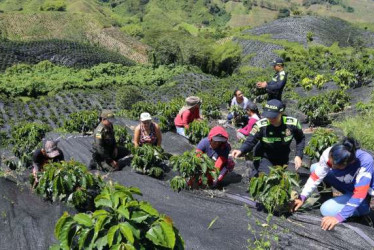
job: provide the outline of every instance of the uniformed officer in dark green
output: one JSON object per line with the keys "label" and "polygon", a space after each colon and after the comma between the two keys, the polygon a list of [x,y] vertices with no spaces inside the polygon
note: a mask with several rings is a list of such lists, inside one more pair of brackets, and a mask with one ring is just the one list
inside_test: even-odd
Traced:
{"label": "uniformed officer in dark green", "polygon": [[280,58],[273,60],[272,65],[276,73],[274,75],[271,81],[269,82],[259,82],[256,84],[258,88],[264,88],[268,94],[268,100],[276,99],[281,101],[282,99],[282,93],[287,81],[287,73],[285,73],[284,68],[284,60]]}
{"label": "uniformed officer in dark green", "polygon": [[93,134],[94,136],[93,152],[92,159],[90,163],[90,168],[93,169],[98,168],[102,170],[110,171],[114,170],[118,170],[118,164],[116,160],[118,155],[118,150],[115,139],[115,135],[113,126],[114,116],[113,112],[109,110],[103,110],[100,116],[100,122]]}
{"label": "uniformed officer in dark green", "polygon": [[282,165],[288,165],[290,151],[290,145],[293,139],[296,139],[295,166],[296,171],[302,164],[302,160],[305,143],[305,137],[298,119],[283,115],[284,107],[283,103],[278,100],[274,99],[269,101],[268,101],[263,110],[262,117],[266,117],[257,122],[253,127],[248,137],[239,150],[234,150],[232,153],[233,157],[238,157],[247,153],[254,149],[254,166],[258,172],[270,173],[269,166]]}

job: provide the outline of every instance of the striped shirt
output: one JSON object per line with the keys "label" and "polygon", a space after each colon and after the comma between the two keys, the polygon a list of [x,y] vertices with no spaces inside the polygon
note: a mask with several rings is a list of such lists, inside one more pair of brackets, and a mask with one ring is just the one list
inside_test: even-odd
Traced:
{"label": "striped shirt", "polygon": [[352,193],[352,196],[340,212],[335,217],[341,222],[352,216],[357,207],[364,201],[368,194],[374,196],[374,180],[373,175],[374,171],[373,158],[369,153],[359,149],[356,152],[356,159],[353,163],[349,164],[344,170],[332,169],[329,160],[329,154],[331,147],[324,151],[316,168],[311,174],[301,193],[300,198],[304,201],[316,188],[329,173],[329,184],[331,185],[339,191],[343,193]]}

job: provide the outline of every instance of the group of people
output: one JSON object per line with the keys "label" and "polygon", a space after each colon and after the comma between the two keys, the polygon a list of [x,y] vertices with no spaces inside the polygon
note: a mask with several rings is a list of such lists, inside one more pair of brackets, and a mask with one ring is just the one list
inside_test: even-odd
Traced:
{"label": "group of people", "polygon": [[[215,166],[219,172],[218,178],[214,179],[210,176],[209,184],[214,187],[220,183],[228,172],[232,171],[235,165],[234,158],[243,156],[249,152],[253,152],[254,176],[260,172],[269,173],[269,167],[277,165],[289,165],[290,145],[294,139],[296,143],[294,163],[296,171],[302,166],[302,161],[305,144],[305,137],[300,122],[295,118],[284,114],[285,108],[281,98],[287,79],[287,75],[284,70],[284,63],[282,59],[276,59],[273,63],[275,74],[270,82],[258,82],[256,87],[266,89],[269,97],[261,115],[256,104],[245,98],[240,90],[235,90],[232,105],[238,105],[247,112],[246,125],[237,131],[237,137],[245,140],[240,149],[231,150],[228,133],[224,127],[218,126],[211,129],[208,136],[200,141],[196,148],[196,154],[206,154],[215,162]],[[367,215],[370,211],[370,199],[374,192],[374,169],[372,155],[359,148],[358,144],[353,138],[345,138],[343,141],[325,150],[319,162],[312,165],[310,176],[301,193],[300,197],[292,203],[292,211],[298,210],[309,196],[322,181],[340,191],[344,195],[328,199],[321,207],[321,212],[323,216],[321,227],[325,230],[331,230],[337,224],[352,216]],[[104,110],[100,116],[100,123],[94,132],[93,158],[90,164],[90,168],[119,169],[117,160],[123,157],[123,149],[116,144],[112,120],[114,116],[112,112]],[[153,122],[150,113],[141,113],[140,118],[140,124],[134,129],[134,147],[140,147],[145,144],[160,146],[162,141],[162,136],[159,126]],[[186,137],[185,133],[192,121],[202,119],[200,112],[201,99],[195,96],[186,97],[186,105],[181,108],[174,121],[177,134]],[[34,157],[34,173],[41,170],[42,166],[49,160],[55,161],[63,159],[63,152],[57,148],[56,142],[47,141],[44,148],[35,152]],[[235,114],[228,114],[228,120],[232,120]]]}

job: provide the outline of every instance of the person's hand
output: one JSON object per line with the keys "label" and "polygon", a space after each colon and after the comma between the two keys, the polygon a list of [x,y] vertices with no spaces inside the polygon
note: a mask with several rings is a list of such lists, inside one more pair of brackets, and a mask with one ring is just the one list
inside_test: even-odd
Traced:
{"label": "person's hand", "polygon": [[118,162],[114,160],[112,160],[111,165],[113,168],[117,170],[119,167]]}
{"label": "person's hand", "polygon": [[296,212],[304,203],[305,202],[300,199],[296,199],[291,203],[290,208],[290,212]]}
{"label": "person's hand", "polygon": [[294,160],[296,172],[302,165],[302,159],[298,156],[296,156]]}
{"label": "person's hand", "polygon": [[256,86],[259,88],[266,88],[267,86],[267,82],[257,82]]}
{"label": "person's hand", "polygon": [[339,223],[338,219],[334,218],[336,217],[330,216],[326,216],[322,218],[321,227],[324,230],[332,230],[336,225],[337,224]]}
{"label": "person's hand", "polygon": [[231,155],[232,155],[233,158],[237,158],[237,157],[241,156],[242,152],[239,150],[233,150]]}

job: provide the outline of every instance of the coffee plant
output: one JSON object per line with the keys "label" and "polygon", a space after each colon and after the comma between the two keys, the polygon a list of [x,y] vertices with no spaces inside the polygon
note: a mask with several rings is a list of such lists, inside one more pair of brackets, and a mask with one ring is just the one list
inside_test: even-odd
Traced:
{"label": "coffee plant", "polygon": [[117,108],[129,110],[133,104],[134,104],[139,101],[143,101],[143,96],[138,87],[129,85],[125,85],[125,86],[120,87],[116,93],[116,104]]}
{"label": "coffee plant", "polygon": [[309,156],[312,160],[315,159],[319,160],[324,150],[336,143],[338,140],[338,136],[331,129],[319,128],[315,130],[310,140],[304,150],[304,153]]}
{"label": "coffee plant", "polygon": [[230,107],[229,112],[233,114],[233,118],[232,121],[234,126],[238,126],[242,123],[244,115],[246,114],[246,111],[241,108],[241,107],[237,105],[232,105],[234,106]]}
{"label": "coffee plant", "polygon": [[138,172],[152,176],[156,177],[160,177],[163,175],[164,171],[162,167],[164,161],[168,159],[167,155],[164,152],[162,148],[146,144],[142,146],[135,149],[133,154],[133,158],[131,164],[132,168]]}
{"label": "coffee plant", "polygon": [[186,130],[186,135],[187,135],[189,140],[192,144],[196,144],[200,142],[200,140],[207,136],[208,136],[210,129],[206,121],[196,120],[189,124],[189,128],[187,129]]}
{"label": "coffee plant", "polygon": [[12,150],[13,154],[19,159],[24,167],[30,166],[31,164],[33,151],[42,146],[42,140],[47,132],[48,132],[52,129],[48,125],[37,123],[20,123],[12,126],[11,131],[11,136],[9,142],[13,145]]}
{"label": "coffee plant", "polygon": [[117,143],[117,145],[122,146],[128,150],[130,152],[132,152],[134,148],[132,137],[129,133],[127,129],[125,127],[117,125],[114,125],[115,138]]}
{"label": "coffee plant", "polygon": [[332,78],[334,78],[333,79],[341,89],[345,90],[351,87],[356,81],[355,74],[352,73],[345,69],[341,69],[336,71],[335,72]]}
{"label": "coffee plant", "polygon": [[287,166],[277,166],[273,167],[270,167],[270,173],[267,175],[261,172],[258,177],[251,178],[249,185],[249,192],[251,197],[260,202],[261,202],[269,213],[272,213],[276,211],[281,213],[287,211],[288,211],[288,204],[291,198],[291,193],[293,189],[299,187],[299,178],[297,173],[286,171]]}
{"label": "coffee plant", "polygon": [[98,124],[98,119],[99,115],[98,111],[89,111],[85,110],[83,111],[75,112],[70,114],[63,124],[63,129],[64,129],[68,132],[74,132],[85,133],[89,131],[93,131],[96,127]]}
{"label": "coffee plant", "polygon": [[214,179],[218,177],[219,171],[215,167],[214,161],[205,154],[198,155],[194,150],[184,152],[182,155],[177,156],[173,156],[169,159],[174,171],[178,171],[180,175],[173,178],[170,182],[171,188],[175,191],[179,191],[186,188],[193,188],[197,186],[202,186],[204,187],[210,185],[209,179]]}
{"label": "coffee plant", "polygon": [[132,196],[137,195],[142,195],[139,189],[132,187],[128,188],[117,184],[108,184],[95,199],[95,205],[96,209],[93,213],[89,214],[80,213],[73,216],[65,212],[58,221],[55,227],[55,236],[60,241],[59,245],[55,245],[53,249],[145,249],[174,249],[179,250],[184,249],[184,242],[178,231],[174,226],[171,218],[165,215],[161,214],[147,202],[137,200]]}
{"label": "coffee plant", "polygon": [[174,129],[175,127],[174,123],[174,119],[183,105],[185,101],[181,98],[175,98],[170,101],[171,102],[165,103],[161,103],[160,101],[157,105],[157,111],[158,117],[160,122],[159,123],[160,129],[165,132],[166,131],[170,131]]}
{"label": "coffee plant", "polygon": [[140,116],[141,113],[146,112],[151,113],[149,114],[153,116],[157,114],[157,105],[150,102],[144,101],[139,101],[131,106],[131,108],[127,113],[128,117],[132,119],[139,120]]}
{"label": "coffee plant", "polygon": [[[38,173],[37,172],[38,181],[34,187],[37,194],[41,195],[44,199],[49,200],[54,202],[58,200],[65,202],[74,206],[79,210],[85,210],[92,205],[93,200],[100,191],[104,184],[100,176],[96,176],[87,171],[86,166],[78,162],[72,161],[65,162],[63,161],[56,163],[49,163],[43,167],[43,171]],[[34,176],[32,174],[30,180],[30,181],[33,186],[35,182]]]}
{"label": "coffee plant", "polygon": [[201,93],[197,95],[203,100],[201,107],[202,113],[205,118],[210,119],[219,119],[221,116],[220,107],[222,103],[222,102],[221,98],[218,97],[209,93]]}

